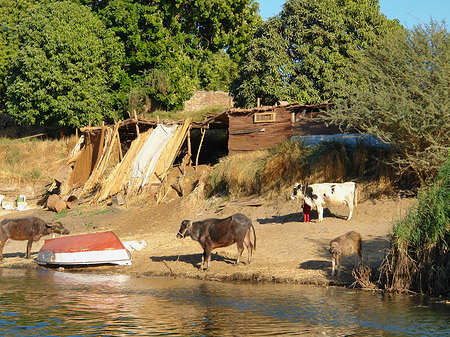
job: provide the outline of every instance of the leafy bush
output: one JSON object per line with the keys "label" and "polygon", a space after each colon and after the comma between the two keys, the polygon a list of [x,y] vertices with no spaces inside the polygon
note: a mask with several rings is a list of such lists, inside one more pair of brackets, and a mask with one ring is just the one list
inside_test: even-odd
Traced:
{"label": "leafy bush", "polygon": [[410,290],[439,295],[450,295],[450,289],[450,202],[450,157],[448,157],[441,167],[435,179],[429,182],[420,189],[416,203],[407,214],[404,219],[400,220],[395,224],[392,239],[392,250],[383,267],[385,277],[384,281],[387,288],[399,291]]}

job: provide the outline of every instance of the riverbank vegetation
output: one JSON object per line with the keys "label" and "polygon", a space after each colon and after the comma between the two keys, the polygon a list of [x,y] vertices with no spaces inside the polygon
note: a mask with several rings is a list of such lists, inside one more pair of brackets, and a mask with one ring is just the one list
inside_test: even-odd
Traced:
{"label": "riverbank vegetation", "polygon": [[450,296],[450,169],[450,157],[447,157],[436,177],[421,188],[418,194],[417,201],[404,218],[397,222],[394,226],[394,232],[391,239],[392,248],[382,268],[385,287],[392,291],[411,291],[439,295]]}
{"label": "riverbank vegetation", "polygon": [[361,143],[354,147],[345,145],[341,142],[337,141],[324,142],[316,146],[308,147],[299,142],[286,140],[270,149],[257,151],[249,153],[237,153],[223,158],[214,167],[209,180],[207,196],[224,191],[233,197],[241,197],[257,194],[275,198],[280,196],[285,198],[285,194],[280,194],[290,189],[295,182],[305,183],[336,182],[342,182],[348,180],[356,180],[366,185],[366,191],[372,198],[385,194],[392,194],[399,189],[406,188],[414,188],[414,182],[399,175],[395,168],[388,164],[390,157],[394,155],[393,150],[389,148],[374,148]]}

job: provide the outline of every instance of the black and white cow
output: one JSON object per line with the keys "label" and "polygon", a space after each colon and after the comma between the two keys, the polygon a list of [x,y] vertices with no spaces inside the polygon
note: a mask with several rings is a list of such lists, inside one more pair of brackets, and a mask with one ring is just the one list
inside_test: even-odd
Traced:
{"label": "black and white cow", "polygon": [[304,201],[303,202],[312,208],[317,208],[319,220],[319,222],[323,221],[323,210],[324,206],[345,203],[349,209],[348,221],[352,218],[353,211],[357,204],[357,187],[355,182],[346,182],[344,183],[326,183],[306,185],[300,185],[298,182],[294,187],[291,195],[291,199],[297,198]]}

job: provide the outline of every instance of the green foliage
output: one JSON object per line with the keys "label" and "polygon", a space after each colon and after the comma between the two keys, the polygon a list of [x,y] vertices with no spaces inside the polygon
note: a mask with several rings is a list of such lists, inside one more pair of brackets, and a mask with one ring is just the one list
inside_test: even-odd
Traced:
{"label": "green foliage", "polygon": [[52,222],[56,222],[54,221],[59,220],[62,218],[66,217],[68,215],[68,211],[67,208],[64,209],[59,212],[58,211],[55,217],[53,217]]}
{"label": "green foliage", "polygon": [[228,91],[231,84],[237,77],[237,63],[232,60],[223,50],[222,50],[210,55],[206,62],[201,63],[198,71],[199,73],[199,77],[200,87],[205,90],[212,91]]}
{"label": "green foliage", "polygon": [[98,123],[106,117],[113,117],[111,90],[117,81],[122,60],[122,46],[112,32],[107,30],[88,8],[68,2],[57,2],[35,6],[22,21],[18,30],[18,35],[22,46],[9,71],[7,92],[8,100],[8,113],[12,115],[22,124],[68,125],[78,127],[89,124],[89,122]]}
{"label": "green foliage", "polygon": [[[89,121],[96,123],[105,118],[126,118],[133,110],[144,113],[158,109],[178,110],[183,108],[183,102],[191,97],[193,90],[229,90],[231,83],[237,76],[237,64],[262,21],[258,13],[258,3],[251,0],[166,1],[116,0],[72,0],[64,2],[52,0],[3,0],[0,4],[0,15],[2,22],[0,29],[0,112],[7,112],[17,118],[20,123],[35,124],[85,126]],[[4,84],[8,74],[8,94]]]}
{"label": "green foliage", "polygon": [[6,105],[6,88],[5,83],[10,61],[16,56],[19,49],[19,44],[17,34],[15,34],[21,20],[26,13],[27,9],[31,7],[35,2],[34,0],[2,0],[0,3],[0,16],[1,20],[0,33],[0,113],[6,113],[5,103]]}
{"label": "green foliage", "polygon": [[335,101],[334,108],[330,111],[327,120],[345,127],[356,129],[363,133],[370,133],[392,144],[399,155],[390,163],[398,167],[400,173],[413,172],[422,183],[428,176],[434,176],[450,148],[450,97],[448,86],[450,79],[450,37],[444,23],[440,24],[432,21],[429,25],[419,26],[409,31],[401,31],[387,36],[374,47],[367,50],[365,56],[353,65],[354,72],[359,74],[359,78],[345,87],[346,97]]}
{"label": "green foliage", "polygon": [[397,244],[401,242],[408,242],[409,253],[421,258],[422,253],[438,243],[440,241],[446,242],[447,249],[450,242],[444,240],[450,237],[450,171],[450,157],[447,157],[440,169],[435,179],[423,186],[419,192],[415,206],[408,212],[404,219],[397,222],[394,229],[394,237],[398,239]]}
{"label": "green foliage", "polygon": [[38,180],[42,175],[41,171],[35,168],[34,168],[26,174],[25,173],[25,177],[31,180]]}
{"label": "green foliage", "polygon": [[428,181],[420,190],[415,204],[409,210],[406,216],[394,224],[394,233],[392,237],[392,249],[381,269],[385,275],[384,282],[386,287],[396,291],[412,290],[416,292],[422,292],[432,295],[450,295],[450,206],[449,202],[450,196],[450,157],[447,157],[435,178]]}
{"label": "green foliage", "polygon": [[333,97],[343,96],[346,92],[339,88],[356,76],[347,66],[368,47],[374,44],[380,37],[400,28],[397,22],[388,20],[380,13],[377,0],[354,0],[350,1],[328,0],[287,0],[280,14],[268,20],[257,33],[255,38],[249,45],[240,66],[239,80],[233,85],[233,92],[240,106],[250,107],[255,105],[257,96],[261,98],[264,105],[272,105],[278,100],[294,101],[307,104],[320,103]]}
{"label": "green foliage", "polygon": [[[112,1],[94,2],[93,7],[108,27],[112,29],[125,45],[125,70],[127,75],[121,79],[121,98],[124,111],[129,107],[124,102],[128,92],[132,93],[134,100],[129,101],[132,110],[134,101],[149,102],[154,99],[168,109],[181,109],[184,100],[188,99],[196,88],[211,90],[227,90],[237,73],[237,64],[247,44],[252,38],[255,30],[263,22],[257,12],[257,4],[251,0],[215,0],[188,2],[179,0],[170,2],[163,0],[154,1],[147,3],[136,0],[118,0]],[[150,106],[141,104],[139,112],[150,111]],[[163,81],[154,80],[155,75]]]}

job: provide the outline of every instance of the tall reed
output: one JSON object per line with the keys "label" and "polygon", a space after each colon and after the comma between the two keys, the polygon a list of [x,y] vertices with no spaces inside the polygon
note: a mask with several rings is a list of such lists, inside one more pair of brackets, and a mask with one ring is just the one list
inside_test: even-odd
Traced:
{"label": "tall reed", "polygon": [[409,291],[422,292],[435,295],[450,295],[450,172],[450,156],[442,165],[436,177],[421,188],[418,194],[416,202],[404,218],[395,223],[392,238],[392,250],[383,266],[385,287],[389,289],[399,291]]}

